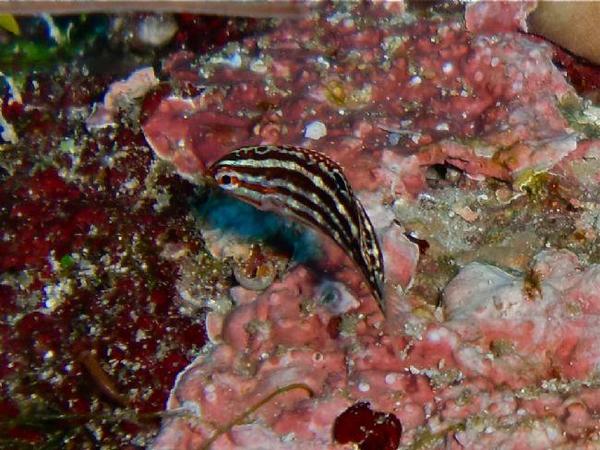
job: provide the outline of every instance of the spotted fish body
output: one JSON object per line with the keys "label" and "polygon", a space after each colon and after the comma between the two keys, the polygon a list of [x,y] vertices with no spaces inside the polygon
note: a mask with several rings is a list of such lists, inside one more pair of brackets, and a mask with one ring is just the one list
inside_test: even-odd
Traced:
{"label": "spotted fish body", "polygon": [[226,155],[209,168],[209,173],[216,181],[219,186],[233,195],[264,210],[268,210],[285,215],[317,229],[331,238],[350,255],[368,281],[371,290],[383,312],[383,286],[384,282],[383,257],[372,225],[362,205],[355,196],[340,166],[323,154],[301,147],[265,145],[239,148]]}

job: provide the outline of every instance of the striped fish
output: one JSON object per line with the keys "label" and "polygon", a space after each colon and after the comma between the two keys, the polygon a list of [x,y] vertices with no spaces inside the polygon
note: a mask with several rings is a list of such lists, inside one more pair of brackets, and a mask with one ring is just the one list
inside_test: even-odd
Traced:
{"label": "striped fish", "polygon": [[239,148],[226,155],[209,168],[208,172],[222,189],[262,210],[267,210],[286,215],[324,233],[331,238],[350,255],[368,281],[371,291],[383,312],[383,290],[384,280],[383,257],[372,225],[362,205],[355,196],[340,166],[324,155],[309,149],[292,146],[265,145]]}

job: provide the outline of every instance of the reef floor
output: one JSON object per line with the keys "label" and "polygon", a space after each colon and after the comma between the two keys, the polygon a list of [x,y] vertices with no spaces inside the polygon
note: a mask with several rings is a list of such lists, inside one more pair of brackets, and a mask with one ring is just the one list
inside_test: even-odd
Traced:
{"label": "reef floor", "polygon": [[[596,448],[600,441],[600,245],[600,108],[596,104],[599,70],[521,28],[522,18],[533,4],[516,2],[497,11],[482,4],[423,6],[398,2],[324,3],[304,18],[268,21],[209,19],[182,15],[159,23],[175,27],[168,45],[141,50],[112,28],[100,32],[126,45],[134,58],[118,70],[104,72],[85,58],[66,51],[62,63],[28,72],[6,72],[1,111],[0,184],[0,345],[0,448],[51,448],[258,449],[359,448],[363,449]],[[353,262],[325,237],[273,213],[266,213],[226,196],[206,183],[206,167],[236,147],[266,143],[299,145],[319,151],[339,162],[372,221],[384,252],[386,316],[381,313]],[[149,16],[135,16],[126,25],[147,24]]]}

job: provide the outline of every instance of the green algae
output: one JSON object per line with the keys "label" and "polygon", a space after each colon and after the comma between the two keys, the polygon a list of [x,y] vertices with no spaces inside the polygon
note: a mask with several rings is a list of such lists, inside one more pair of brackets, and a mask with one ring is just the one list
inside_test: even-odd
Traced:
{"label": "green algae", "polygon": [[454,433],[465,430],[466,426],[465,423],[459,423],[450,426],[438,433],[434,433],[427,427],[420,428],[415,439],[413,441],[407,448],[410,450],[425,450],[439,447],[444,441],[450,433]]}
{"label": "green algae", "polygon": [[[91,424],[117,424],[123,422],[131,422],[141,425],[145,423],[152,423],[157,419],[172,417],[181,417],[191,414],[185,410],[177,410],[150,412],[143,413],[135,409],[119,409],[105,413],[101,412],[84,414],[66,413],[48,404],[38,401],[27,401],[22,404],[18,413],[15,417],[0,419],[0,449],[13,450],[57,450],[83,448],[105,448],[92,430]],[[43,442],[28,441],[13,437],[10,431],[16,428],[29,430],[34,433],[41,433],[45,436]],[[83,442],[88,445],[80,446]]]}
{"label": "green algae", "polygon": [[18,22],[13,14],[0,14],[0,28],[6,30],[15,35],[20,36],[21,32]]}
{"label": "green algae", "polygon": [[514,353],[515,349],[514,343],[507,339],[496,339],[490,342],[490,350],[495,357],[499,358],[505,356],[510,355]]}
{"label": "green algae", "polygon": [[75,265],[75,261],[73,257],[69,254],[66,254],[60,258],[59,263],[62,269],[67,270],[71,268]]}
{"label": "green algae", "polygon": [[557,105],[562,115],[568,123],[570,127],[581,134],[586,138],[591,139],[596,139],[600,138],[600,108],[588,101],[584,101],[575,96],[564,96]]}
{"label": "green algae", "polygon": [[24,69],[40,69],[50,66],[54,66],[58,63],[68,61],[102,47],[107,42],[108,22],[108,15],[81,15],[79,16],[66,16],[52,21],[48,18],[32,18],[20,19],[22,33],[18,35],[13,35],[5,42],[0,45],[0,70],[8,74],[18,73]]}

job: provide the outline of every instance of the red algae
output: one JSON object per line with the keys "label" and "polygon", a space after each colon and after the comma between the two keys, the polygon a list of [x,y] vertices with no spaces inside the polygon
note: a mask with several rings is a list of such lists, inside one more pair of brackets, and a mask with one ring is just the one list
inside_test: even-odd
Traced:
{"label": "red algae", "polygon": [[386,450],[393,450],[398,447],[402,430],[401,424],[394,415],[380,412],[375,412],[370,409],[369,403],[364,402],[360,402],[353,405],[335,419],[333,431],[334,439],[341,444],[349,443],[353,443],[357,444],[360,450],[373,450],[377,449]]}
{"label": "red algae", "polygon": [[[164,88],[147,68],[121,83],[118,75],[99,75],[79,61],[43,73],[27,74],[10,89],[2,87],[1,115],[14,133],[0,151],[0,220],[3,229],[0,239],[0,339],[3,350],[0,360],[0,395],[1,445],[15,448],[47,441],[49,448],[94,448],[101,445],[113,448],[144,448],[157,429],[159,417],[177,373],[187,366],[206,341],[203,314],[182,312],[177,290],[179,273],[176,263],[160,255],[167,245],[181,245],[204,262],[205,273],[196,280],[206,280],[206,290],[214,293],[228,285],[230,275],[207,255],[186,201],[194,195],[193,187],[156,165],[139,129],[141,97],[148,91],[160,96]],[[92,110],[92,102],[104,99],[111,127],[89,131],[85,122]],[[144,105],[147,116],[152,107],[148,99]]]}

